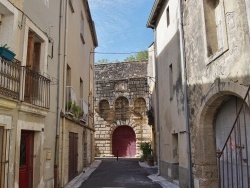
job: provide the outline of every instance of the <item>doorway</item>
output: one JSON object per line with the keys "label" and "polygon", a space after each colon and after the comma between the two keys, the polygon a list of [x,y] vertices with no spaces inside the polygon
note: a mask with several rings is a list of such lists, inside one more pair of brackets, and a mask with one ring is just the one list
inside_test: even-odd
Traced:
{"label": "doorway", "polygon": [[118,157],[135,157],[136,153],[136,136],[134,131],[131,127],[127,126],[121,126],[117,128],[116,128],[114,132],[113,133],[112,146],[113,146],[112,150],[112,154],[116,157],[118,153]]}
{"label": "doorway", "polygon": [[72,179],[78,175],[78,169],[77,171],[78,161],[78,134],[76,133],[69,132],[69,177],[68,181],[72,180]]}
{"label": "doorway", "polygon": [[19,188],[32,188],[33,186],[33,160],[34,142],[34,133],[30,131],[21,131],[20,151],[20,161],[19,174]]}

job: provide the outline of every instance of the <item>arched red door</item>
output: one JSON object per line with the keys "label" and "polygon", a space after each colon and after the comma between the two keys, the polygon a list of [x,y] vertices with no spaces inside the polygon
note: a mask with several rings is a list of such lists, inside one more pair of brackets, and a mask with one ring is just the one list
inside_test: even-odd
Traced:
{"label": "arched red door", "polygon": [[112,144],[113,147],[112,150],[114,156],[117,156],[117,151],[119,157],[135,157],[136,153],[136,136],[134,131],[131,127],[127,126],[121,126],[117,128],[116,129],[113,133]]}

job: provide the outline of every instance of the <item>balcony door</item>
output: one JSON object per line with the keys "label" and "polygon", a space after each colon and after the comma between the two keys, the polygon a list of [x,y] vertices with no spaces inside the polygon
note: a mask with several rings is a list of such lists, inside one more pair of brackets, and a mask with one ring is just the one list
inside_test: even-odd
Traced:
{"label": "balcony door", "polygon": [[38,82],[37,75],[33,72],[39,73],[40,71],[40,61],[41,45],[41,41],[37,35],[34,32],[30,31],[29,30],[28,39],[27,55],[26,68],[25,87],[25,101],[28,102],[32,102],[29,100],[35,99],[32,97],[36,97],[37,96],[38,88]]}
{"label": "balcony door", "polygon": [[33,159],[34,141],[34,133],[29,131],[22,131],[21,133],[20,152],[20,159],[19,178],[19,188],[32,188],[33,186]]}

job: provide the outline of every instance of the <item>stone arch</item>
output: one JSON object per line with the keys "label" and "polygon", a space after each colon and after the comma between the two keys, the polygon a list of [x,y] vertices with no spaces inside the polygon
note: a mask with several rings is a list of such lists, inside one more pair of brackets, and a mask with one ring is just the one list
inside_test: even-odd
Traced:
{"label": "stone arch", "polygon": [[122,97],[126,98],[128,101],[130,106],[130,101],[128,96],[120,95],[116,97],[115,97],[113,101],[113,106],[115,110],[115,103],[117,100],[118,99]]}
{"label": "stone arch", "polygon": [[130,115],[129,108],[129,99],[128,101],[127,97],[121,96],[122,97],[118,97],[115,101],[114,105],[115,115],[116,119],[120,120],[124,120],[129,119]]}
{"label": "stone arch", "polygon": [[218,112],[224,103],[233,96],[243,99],[245,96],[248,88],[232,83],[224,83],[216,82],[208,93],[203,100],[201,106],[200,110],[198,114],[197,123],[196,121],[197,126],[195,127],[193,135],[197,135],[194,145],[195,150],[194,154],[196,170],[197,174],[196,175],[200,180],[200,186],[207,186],[208,181],[211,187],[218,187],[218,174],[216,146],[215,136],[215,132],[214,128],[216,119]]}
{"label": "stone arch", "polygon": [[135,112],[141,114],[139,115],[144,115],[146,114],[147,106],[146,100],[142,97],[139,97],[134,100],[134,104],[133,108]]}
{"label": "stone arch", "polygon": [[104,99],[102,99],[101,101],[100,99],[98,106],[98,110],[100,117],[104,118],[107,117],[108,114],[110,110],[110,106],[108,100]]}
{"label": "stone arch", "polygon": [[[110,134],[111,135],[113,135],[114,132],[117,127],[124,126],[128,126],[132,128],[136,135],[136,155],[139,156],[140,154],[140,150],[139,145],[140,141],[139,141],[141,137],[141,130],[140,126],[136,124],[134,120],[130,119],[128,120],[124,120],[126,121],[120,120],[118,120],[114,122],[110,125],[110,130],[109,128]],[[111,141],[110,149],[112,152],[112,143]],[[111,137],[110,139],[112,139]]]}
{"label": "stone arch", "polygon": [[135,157],[136,155],[136,145],[137,141],[136,136],[134,129],[129,126],[125,125],[122,125],[115,128],[112,134],[112,153],[114,156],[125,157]]}

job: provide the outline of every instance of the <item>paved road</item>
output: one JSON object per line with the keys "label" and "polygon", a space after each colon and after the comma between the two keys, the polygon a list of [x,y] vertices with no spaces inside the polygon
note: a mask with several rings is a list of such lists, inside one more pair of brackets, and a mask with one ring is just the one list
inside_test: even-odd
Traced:
{"label": "paved road", "polygon": [[90,176],[87,180],[83,182],[80,188],[160,188],[162,187],[158,184],[153,182],[148,178],[147,177],[148,175],[157,173],[157,169],[148,168],[144,168],[140,167],[138,163],[138,159],[119,159],[117,162],[116,159],[102,159],[102,163],[100,165]]}

